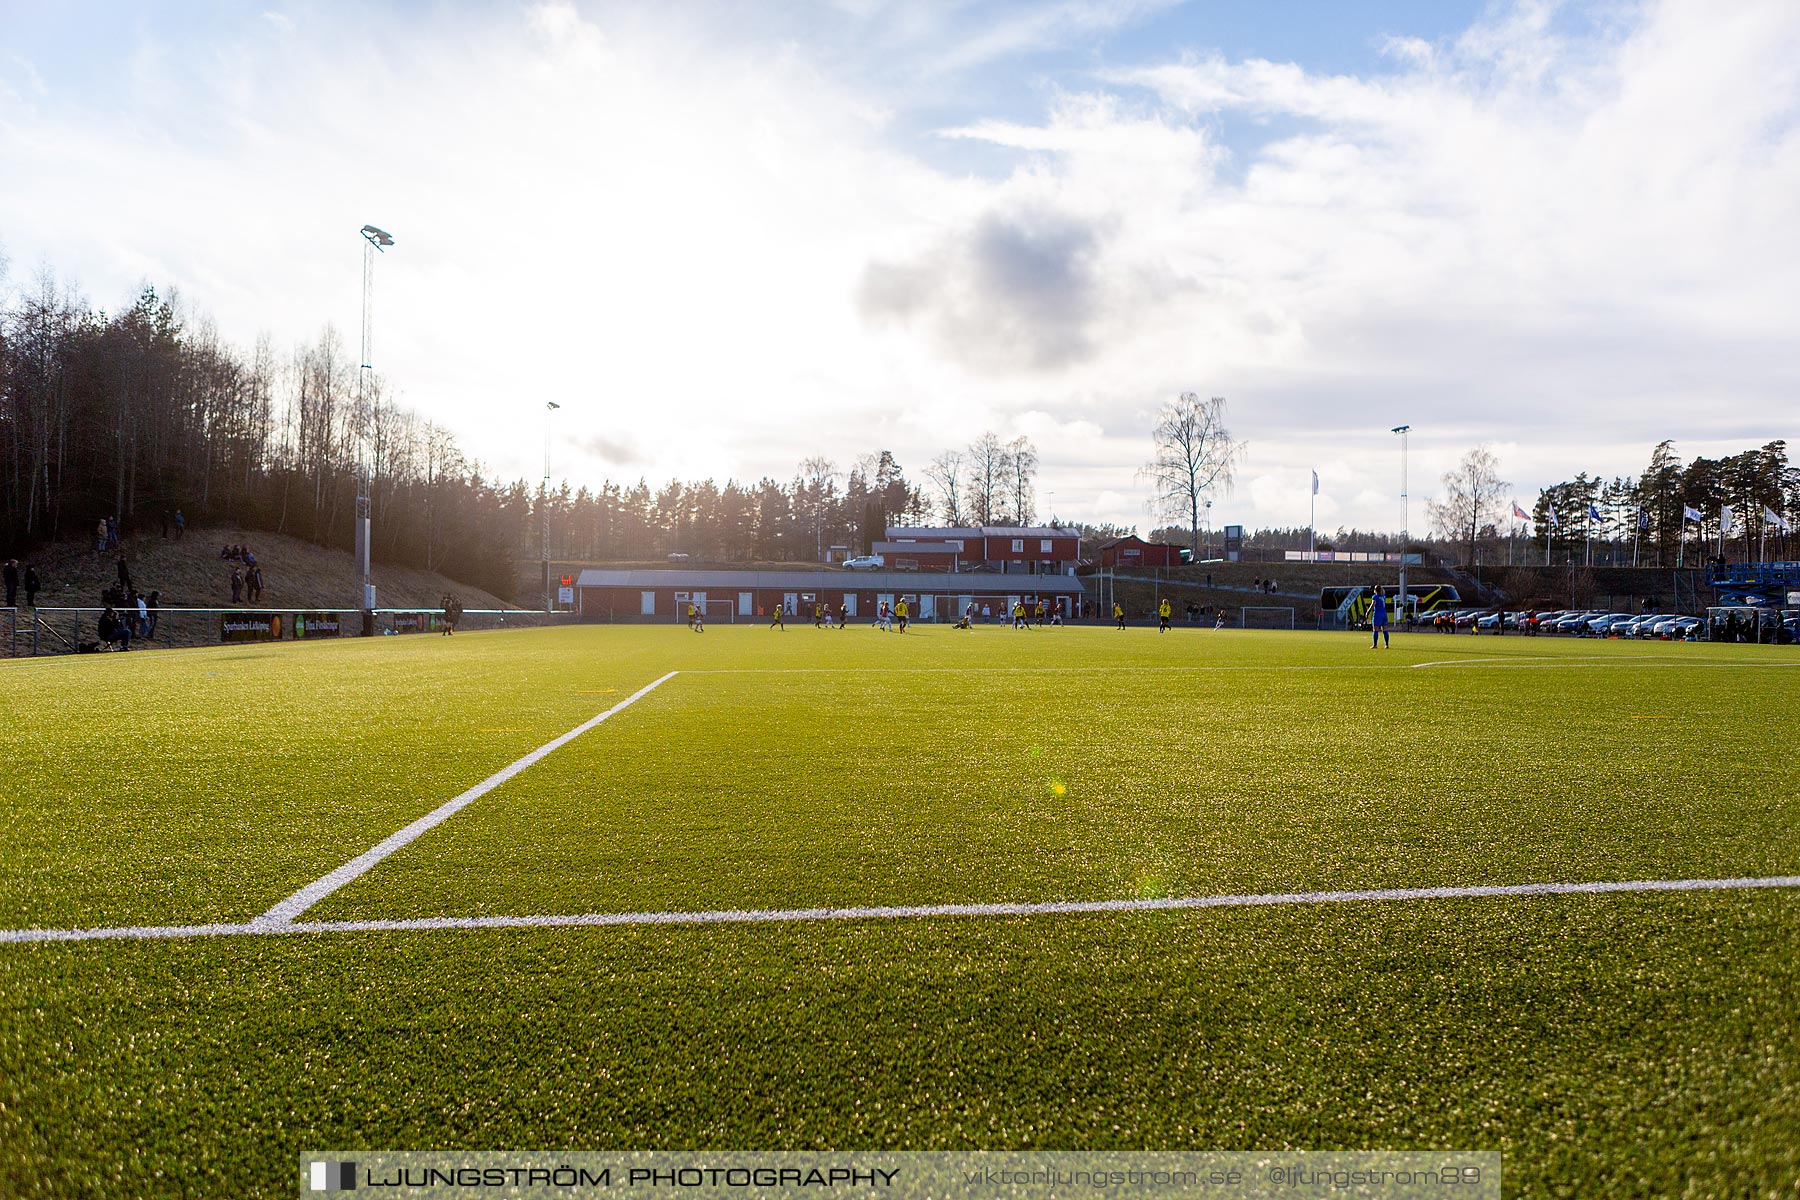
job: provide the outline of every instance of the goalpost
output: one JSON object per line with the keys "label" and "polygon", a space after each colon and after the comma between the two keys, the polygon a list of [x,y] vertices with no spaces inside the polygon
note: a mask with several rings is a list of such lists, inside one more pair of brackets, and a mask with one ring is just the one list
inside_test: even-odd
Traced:
{"label": "goalpost", "polygon": [[1241,610],[1240,627],[1247,629],[1285,629],[1292,630],[1295,626],[1295,609],[1290,606],[1244,606]]}

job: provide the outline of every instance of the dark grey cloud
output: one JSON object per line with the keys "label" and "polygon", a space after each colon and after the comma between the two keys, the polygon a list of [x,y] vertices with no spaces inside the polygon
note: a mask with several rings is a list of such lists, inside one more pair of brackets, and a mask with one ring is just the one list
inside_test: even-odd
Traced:
{"label": "dark grey cloud", "polygon": [[604,462],[619,466],[630,466],[651,462],[650,457],[629,440],[601,435],[592,435],[578,440],[576,444],[583,452]]}
{"label": "dark grey cloud", "polygon": [[893,323],[922,328],[954,359],[978,370],[1052,369],[1085,360],[1095,353],[1090,330],[1100,308],[1097,264],[1102,232],[1093,225],[1060,213],[1017,214],[991,213],[908,263],[872,262],[866,267],[857,299],[862,315],[872,323]]}

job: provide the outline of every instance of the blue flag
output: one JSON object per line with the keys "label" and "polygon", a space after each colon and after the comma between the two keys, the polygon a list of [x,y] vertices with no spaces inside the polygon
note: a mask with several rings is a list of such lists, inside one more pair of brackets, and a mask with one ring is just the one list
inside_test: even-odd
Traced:
{"label": "blue flag", "polygon": [[1594,504],[1590,503],[1588,506],[1588,515],[1591,520],[1598,523],[1604,520]]}

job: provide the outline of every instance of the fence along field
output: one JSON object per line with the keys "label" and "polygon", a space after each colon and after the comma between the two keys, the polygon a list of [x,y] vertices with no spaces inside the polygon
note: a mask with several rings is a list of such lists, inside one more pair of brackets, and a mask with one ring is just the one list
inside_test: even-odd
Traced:
{"label": "fence along field", "polygon": [[[1794,900],[1792,655],[1761,647],[1483,643],[1464,651],[1416,636],[1372,664],[1363,638],[1215,630],[871,631],[769,638],[751,626],[698,640],[681,629],[561,629],[464,638],[378,639],[15,665],[6,721],[37,749],[13,787],[0,906],[5,929],[256,923],[284,900],[672,670],[677,676],[493,787],[296,915],[310,924],[878,909],[860,919],[570,928],[400,929],[82,945],[0,945],[7,994],[0,1071],[21,1089],[0,1124],[1,1179],[115,1171],[155,1192],[148,1171],[190,1161],[250,1191],[288,1186],[274,1166],[304,1144],[869,1144],[1502,1145],[1512,1179],[1685,1179],[1694,1145],[1713,1147],[1715,1168],[1775,1179],[1791,1160],[1793,1050]],[[1708,890],[1542,894],[1556,887],[1691,881]],[[1406,896],[1271,906],[1273,895],[1386,891]],[[1649,1112],[1652,1084],[1669,1072],[1686,1081],[1670,1108]],[[500,1106],[478,1126],[448,1116],[478,1093]]]}

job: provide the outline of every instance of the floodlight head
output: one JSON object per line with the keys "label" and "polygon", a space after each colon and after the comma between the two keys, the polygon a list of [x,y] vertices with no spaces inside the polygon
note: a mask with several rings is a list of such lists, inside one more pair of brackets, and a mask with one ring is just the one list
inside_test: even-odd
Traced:
{"label": "floodlight head", "polygon": [[386,247],[395,244],[392,236],[383,230],[372,225],[366,224],[361,231],[362,236],[378,250],[382,250]]}
{"label": "floodlight head", "polygon": [[1410,424],[1395,427],[1390,431],[1394,433],[1404,433],[1410,430]]}
{"label": "floodlight head", "polygon": [[549,410],[555,410],[560,409],[561,405],[554,401],[546,401],[546,408]]}

